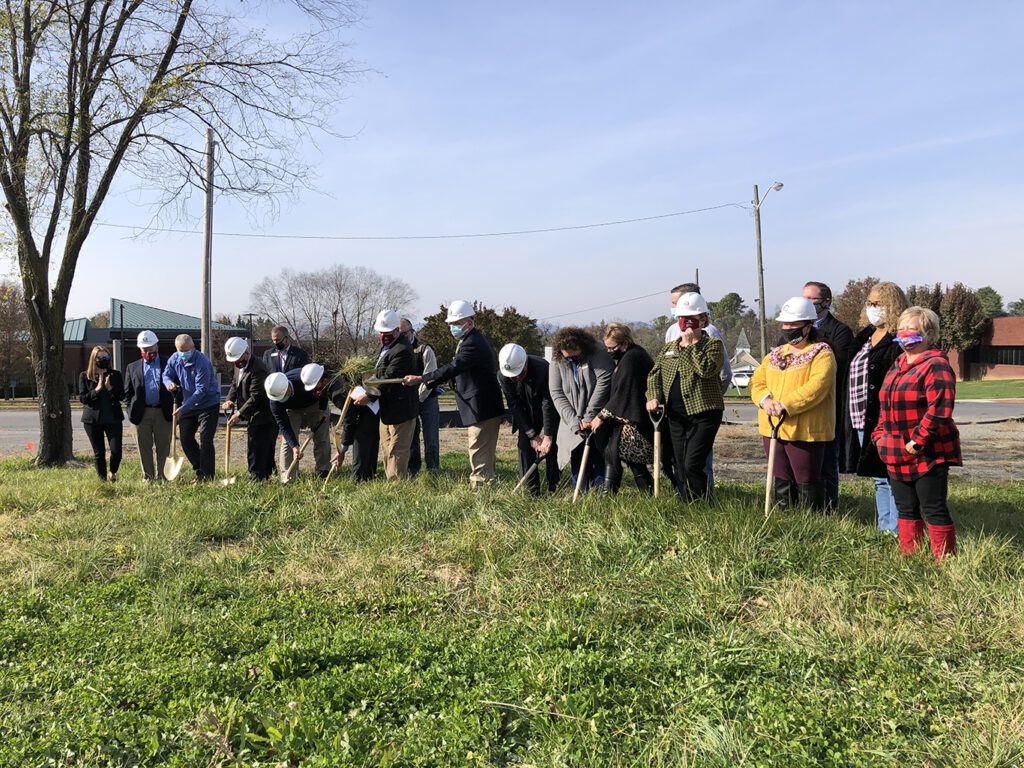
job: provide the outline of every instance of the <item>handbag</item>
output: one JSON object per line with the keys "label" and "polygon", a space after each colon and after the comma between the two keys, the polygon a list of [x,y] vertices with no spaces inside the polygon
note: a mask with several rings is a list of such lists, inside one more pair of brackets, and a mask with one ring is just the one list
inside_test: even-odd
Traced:
{"label": "handbag", "polygon": [[619,443],[619,456],[622,461],[630,463],[648,465],[653,462],[653,444],[635,425],[627,421],[622,421]]}

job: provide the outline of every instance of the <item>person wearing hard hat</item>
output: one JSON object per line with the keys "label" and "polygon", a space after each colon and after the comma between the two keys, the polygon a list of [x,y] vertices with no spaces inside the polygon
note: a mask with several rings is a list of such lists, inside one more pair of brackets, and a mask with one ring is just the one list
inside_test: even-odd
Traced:
{"label": "person wearing hard hat", "polygon": [[653,412],[664,407],[672,445],[675,466],[676,492],[684,502],[690,503],[709,496],[706,464],[722,422],[724,403],[719,376],[725,353],[723,342],[709,335],[705,327],[709,308],[700,293],[690,292],[680,296],[674,309],[681,330],[678,339],[667,344],[655,360],[647,381],[647,410]]}
{"label": "person wearing hard hat", "polygon": [[[419,408],[419,415],[413,435],[409,463],[409,475],[415,478],[424,463],[429,475],[437,475],[440,470],[439,427],[440,411],[438,397],[440,388],[421,384],[418,390]],[[418,338],[411,321],[407,318],[401,318],[401,329],[414,354],[414,374],[421,375],[434,371],[438,366],[435,352],[431,345]],[[420,436],[422,432],[423,453],[420,449]]]}
{"label": "person wearing hard hat", "polygon": [[[182,401],[177,411],[181,446],[193,469],[199,482],[213,481],[215,471],[215,453],[214,440],[219,414],[220,392],[218,383],[211,360],[196,348],[189,334],[179,334],[175,340],[176,351],[169,359],[162,377],[166,387],[177,399],[179,390]],[[195,440],[198,431],[199,441]]]}
{"label": "person wearing hard hat", "polygon": [[267,481],[273,472],[275,445],[277,430],[275,420],[271,413],[265,387],[267,371],[261,360],[251,354],[247,341],[240,337],[230,337],[225,344],[225,358],[234,368],[231,384],[222,408],[226,411],[234,410],[227,420],[228,427],[233,427],[243,419],[247,420],[247,460],[250,477],[257,481]]}
{"label": "person wearing hard hat", "polygon": [[174,398],[164,385],[162,378],[166,361],[160,357],[158,349],[158,338],[152,330],[144,330],[138,334],[137,345],[141,355],[140,359],[128,364],[125,369],[125,401],[129,420],[134,426],[143,477],[146,482],[164,481],[163,466],[169,454],[172,436],[171,427],[174,404]]}
{"label": "person wearing hard hat", "polygon": [[[555,440],[560,419],[551,398],[549,387],[549,364],[544,358],[528,354],[522,346],[511,343],[505,345],[499,352],[498,358],[501,386],[512,420],[512,431],[518,434],[519,466],[520,478],[526,475],[534,464],[542,458],[544,462],[547,491],[552,494],[557,488],[560,477]],[[538,468],[525,483],[532,496],[540,496],[540,473]]]}
{"label": "person wearing hard hat", "polygon": [[[419,408],[418,392],[399,384],[380,384],[380,396],[374,396],[364,393],[352,400],[355,405],[366,406],[375,401],[379,406],[379,420],[380,446],[382,450],[385,475],[389,480],[407,476],[409,456]],[[414,356],[406,338],[400,331],[401,318],[396,310],[383,310],[377,316],[373,329],[378,333],[380,347],[374,373],[375,379],[402,379],[414,373],[415,365]]]}
{"label": "person wearing hard hat", "polygon": [[[574,487],[582,473],[582,490],[604,487],[604,449],[607,435],[592,431],[593,423],[609,400],[614,362],[603,346],[587,331],[578,327],[566,327],[558,330],[553,339],[554,361],[549,368],[549,385],[552,401],[560,417],[557,439],[559,468],[569,466]],[[591,447],[588,454],[585,447],[588,435]],[[583,465],[583,453],[587,453],[587,465]]]}
{"label": "person wearing hard hat", "polygon": [[836,363],[834,354],[828,344],[821,340],[814,326],[818,314],[813,301],[803,297],[793,297],[786,301],[776,320],[782,324],[784,343],[771,350],[753,374],[750,386],[751,399],[759,408],[758,424],[767,456],[772,432],[769,416],[777,423],[783,419],[779,427],[773,476],[775,503],[784,509],[796,502],[822,512],[826,507],[822,468],[826,445],[834,440],[835,432]]}
{"label": "person wearing hard hat", "polygon": [[286,472],[293,461],[301,460],[303,454],[297,437],[303,427],[312,431],[316,472],[319,477],[326,477],[331,467],[331,452],[328,426],[324,426],[329,418],[326,393],[328,380],[324,375],[324,367],[317,363],[309,363],[300,369],[271,373],[265,378],[264,387],[270,401],[270,410],[277,424],[278,430],[284,441],[281,458],[281,472]]}
{"label": "person wearing hard hat", "polygon": [[486,338],[474,325],[475,310],[469,302],[460,300],[452,303],[448,309],[446,320],[452,336],[458,341],[454,360],[424,375],[409,375],[404,378],[406,386],[434,385],[453,379],[458,410],[462,423],[467,429],[469,459],[471,468],[470,482],[473,489],[491,484],[496,477],[495,466],[498,435],[504,408],[500,386],[496,377],[497,362],[494,352]]}

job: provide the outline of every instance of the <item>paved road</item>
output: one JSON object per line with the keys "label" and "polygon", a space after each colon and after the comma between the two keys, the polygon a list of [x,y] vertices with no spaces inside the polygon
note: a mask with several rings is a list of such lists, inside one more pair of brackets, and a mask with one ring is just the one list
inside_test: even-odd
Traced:
{"label": "paved road", "polygon": [[[27,444],[38,442],[38,417],[36,411],[0,409],[0,457],[27,453]],[[1003,421],[1011,419],[1024,419],[1024,403],[996,402],[962,402],[957,404],[955,414],[958,421],[965,424],[972,424]],[[741,403],[726,405],[726,420],[732,423],[753,423],[756,418],[756,409],[753,404]],[[89,452],[89,444],[80,422],[80,411],[76,410],[72,415],[74,426],[74,450],[84,452]],[[134,444],[129,426],[125,441],[126,450],[134,450]]]}

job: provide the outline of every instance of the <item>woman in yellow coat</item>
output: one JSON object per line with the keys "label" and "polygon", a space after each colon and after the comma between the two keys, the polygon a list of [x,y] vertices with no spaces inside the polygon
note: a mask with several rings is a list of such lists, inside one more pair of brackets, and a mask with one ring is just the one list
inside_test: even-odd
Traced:
{"label": "woman in yellow coat", "polygon": [[781,323],[786,343],[771,350],[753,374],[750,389],[752,399],[759,407],[759,430],[767,454],[771,435],[770,416],[775,422],[784,419],[780,428],[774,468],[774,503],[785,508],[795,501],[816,510],[825,510],[822,462],[826,444],[833,441],[835,432],[836,362],[829,345],[818,339],[813,324],[818,315],[810,299],[795,296],[786,302],[776,320]]}

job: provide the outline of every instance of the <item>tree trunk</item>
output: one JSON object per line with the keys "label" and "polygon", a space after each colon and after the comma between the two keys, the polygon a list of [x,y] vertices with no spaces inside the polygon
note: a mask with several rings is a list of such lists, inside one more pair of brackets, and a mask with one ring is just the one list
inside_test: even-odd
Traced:
{"label": "tree trunk", "polygon": [[39,399],[40,434],[35,462],[40,466],[62,466],[73,458],[72,445],[73,436],[70,403],[63,367],[64,359],[63,319],[58,334],[50,323],[40,323],[34,312],[29,312],[29,319],[32,332],[33,364]]}

